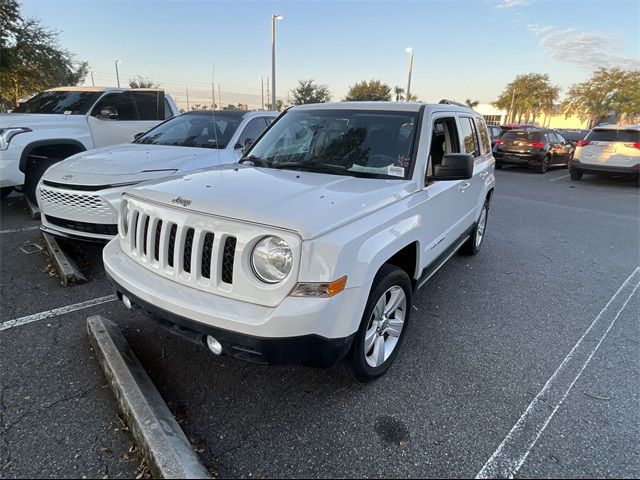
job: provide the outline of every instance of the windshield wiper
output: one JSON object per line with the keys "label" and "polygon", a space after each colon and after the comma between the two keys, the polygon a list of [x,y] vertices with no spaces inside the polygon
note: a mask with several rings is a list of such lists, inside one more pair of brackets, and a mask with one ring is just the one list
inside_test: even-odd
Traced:
{"label": "windshield wiper", "polygon": [[250,162],[254,164],[259,166],[268,168],[272,166],[266,161],[258,157],[253,155],[249,155],[240,159],[238,162],[240,164],[247,162]]}
{"label": "windshield wiper", "polygon": [[287,163],[283,163],[271,165],[271,168],[282,169],[286,169],[306,171],[316,172],[323,173],[321,172],[343,175],[350,175],[352,172],[345,168],[345,167],[318,162],[304,162],[300,163],[294,162],[289,162]]}

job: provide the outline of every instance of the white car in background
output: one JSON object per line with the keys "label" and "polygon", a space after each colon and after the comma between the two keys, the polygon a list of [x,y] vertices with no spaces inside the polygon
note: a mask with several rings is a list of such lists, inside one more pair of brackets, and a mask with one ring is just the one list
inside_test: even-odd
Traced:
{"label": "white car in background", "polygon": [[217,111],[193,111],[170,119],[138,137],[133,143],[101,148],[74,155],[48,169],[42,177],[37,188],[37,201],[42,214],[42,230],[55,235],[86,240],[109,240],[117,234],[118,208],[121,194],[128,187],[145,181],[235,162],[241,158],[243,149],[257,139],[276,116],[277,112]]}
{"label": "white car in background", "polygon": [[604,173],[620,175],[629,175],[636,176],[640,185],[640,125],[607,125],[594,128],[585,138],[577,143],[577,147],[574,153],[573,159],[570,163],[570,175],[572,180],[580,180],[584,173]]}

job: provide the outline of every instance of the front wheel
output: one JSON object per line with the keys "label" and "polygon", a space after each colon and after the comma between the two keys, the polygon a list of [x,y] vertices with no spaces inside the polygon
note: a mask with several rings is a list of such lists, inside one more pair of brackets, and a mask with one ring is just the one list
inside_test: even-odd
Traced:
{"label": "front wheel", "polygon": [[571,168],[570,171],[570,179],[573,180],[578,181],[582,179],[583,173],[575,169]]}
{"label": "front wheel", "polygon": [[350,377],[362,382],[370,382],[385,374],[397,357],[407,329],[412,305],[412,291],[411,282],[407,274],[399,268],[389,264],[384,264],[378,272],[374,280],[358,331],[354,339],[351,349],[342,364],[343,372]]}

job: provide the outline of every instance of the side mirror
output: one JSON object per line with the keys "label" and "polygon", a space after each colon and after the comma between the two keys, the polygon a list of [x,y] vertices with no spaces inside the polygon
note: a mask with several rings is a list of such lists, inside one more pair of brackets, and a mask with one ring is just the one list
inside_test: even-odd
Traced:
{"label": "side mirror", "polygon": [[100,118],[107,119],[118,119],[118,112],[116,108],[111,106],[105,106],[107,107],[103,107],[100,113]]}
{"label": "side mirror", "polygon": [[242,148],[242,152],[244,155],[255,141],[255,139],[251,138],[247,138],[244,143],[244,145]]}
{"label": "side mirror", "polygon": [[434,180],[462,180],[471,179],[473,175],[474,163],[474,155],[458,153],[452,153],[450,154],[445,154],[441,163],[441,164],[434,166],[434,173],[430,178]]}
{"label": "side mirror", "polygon": [[139,132],[134,135],[134,140],[137,140],[143,136],[146,132]]}

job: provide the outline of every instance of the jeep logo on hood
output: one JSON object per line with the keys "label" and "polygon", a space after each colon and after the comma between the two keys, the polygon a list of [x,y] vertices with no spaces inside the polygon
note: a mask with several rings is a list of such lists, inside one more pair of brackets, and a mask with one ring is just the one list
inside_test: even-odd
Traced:
{"label": "jeep logo on hood", "polygon": [[188,207],[192,202],[192,201],[187,199],[183,199],[183,198],[179,196],[176,198],[172,199],[172,203],[174,203],[180,205],[184,207]]}

